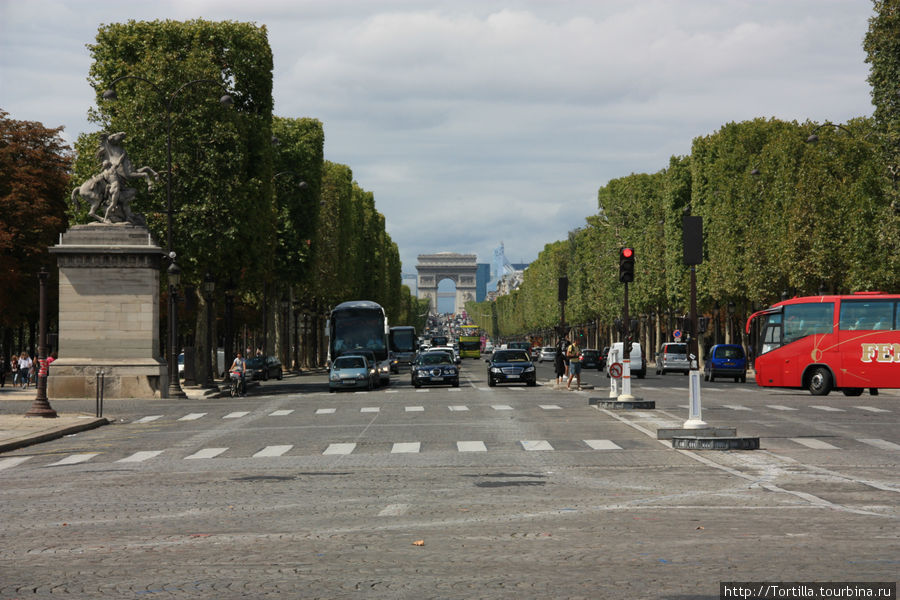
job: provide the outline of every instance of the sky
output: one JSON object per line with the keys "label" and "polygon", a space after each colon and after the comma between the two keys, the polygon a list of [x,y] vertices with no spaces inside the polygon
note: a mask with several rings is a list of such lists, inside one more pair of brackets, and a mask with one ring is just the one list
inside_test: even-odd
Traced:
{"label": "sky", "polygon": [[247,21],[266,26],[274,58],[274,112],[281,117],[314,117],[324,122],[326,159],[351,166],[358,185],[371,192],[400,251],[404,274],[414,274],[418,255],[442,252],[475,253],[479,262],[491,263],[493,250],[502,242],[511,263],[533,262],[546,244],[565,239],[598,211],[597,190],[613,178],[665,169],[671,156],[689,154],[693,138],[712,134],[726,123],[759,117],[838,122],[872,114],[863,41],[872,11],[870,0],[305,0],[157,0],[150,2],[67,0],[0,0],[0,107],[15,119],[65,127],[63,136],[70,144],[83,132],[96,130],[85,118],[96,97],[86,81],[91,61],[86,45],[93,42],[100,24],[131,20],[194,19]]}

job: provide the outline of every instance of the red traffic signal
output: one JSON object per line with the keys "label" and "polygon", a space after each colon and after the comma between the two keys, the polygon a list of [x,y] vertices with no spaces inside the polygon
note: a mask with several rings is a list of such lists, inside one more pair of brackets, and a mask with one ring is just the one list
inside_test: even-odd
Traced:
{"label": "red traffic signal", "polygon": [[623,283],[628,283],[634,281],[634,249],[630,247],[625,247],[620,249],[620,258],[619,281]]}

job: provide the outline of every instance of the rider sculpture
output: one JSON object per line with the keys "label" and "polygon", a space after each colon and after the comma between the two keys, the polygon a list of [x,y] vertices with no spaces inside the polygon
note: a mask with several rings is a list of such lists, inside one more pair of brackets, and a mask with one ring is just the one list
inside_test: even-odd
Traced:
{"label": "rider sculpture", "polygon": [[[148,181],[148,190],[152,190],[154,181],[158,180],[158,174],[149,167],[134,168],[122,144],[126,133],[121,132],[112,134],[101,133],[97,156],[103,166],[101,172],[93,176],[72,192],[71,199],[74,204],[80,198],[86,200],[90,205],[88,216],[100,222],[107,223],[127,222],[136,225],[145,225],[144,217],[131,211],[130,204],[136,193],[135,189],[127,186],[127,179],[140,177]],[[102,216],[98,214],[98,209],[104,208]]]}

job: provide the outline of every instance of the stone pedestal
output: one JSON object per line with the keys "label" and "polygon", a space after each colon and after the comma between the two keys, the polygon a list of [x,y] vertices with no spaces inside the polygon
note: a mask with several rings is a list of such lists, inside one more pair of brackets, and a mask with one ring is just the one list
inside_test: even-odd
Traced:
{"label": "stone pedestal", "polygon": [[159,328],[159,294],[161,249],[154,241],[146,228],[126,223],[110,224],[75,225],[61,236],[59,244],[49,249],[57,257],[59,272],[59,357],[51,366],[48,381],[48,397],[95,397],[97,374],[104,372],[104,397],[109,398],[144,397],[164,397],[167,389],[167,368],[160,351]]}

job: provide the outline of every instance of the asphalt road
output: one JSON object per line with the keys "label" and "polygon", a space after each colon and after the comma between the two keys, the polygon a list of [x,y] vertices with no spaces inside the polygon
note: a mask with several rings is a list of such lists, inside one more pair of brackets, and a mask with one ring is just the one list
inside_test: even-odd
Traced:
{"label": "asphalt road", "polygon": [[[150,400],[106,401],[106,414],[115,424],[82,434],[0,455],[0,600],[19,598],[633,598],[715,599],[722,581],[895,581],[900,564],[900,419],[897,393],[848,398],[836,393],[824,398],[727,382],[703,384],[703,416],[711,425],[737,427],[739,435],[760,436],[762,449],[748,452],[677,451],[655,437],[656,428],[679,426],[687,417],[687,376],[653,376],[634,382],[634,394],[657,401],[656,411],[597,411],[587,400],[607,396],[607,377],[588,371],[583,381],[601,386],[595,391],[565,392],[548,385],[487,387],[483,362],[466,361],[460,388],[412,389],[406,372],[393,377],[392,386],[371,392],[328,394],[325,375],[292,377],[259,385],[248,397],[190,401]],[[539,364],[539,381],[548,382],[553,365]]]}

